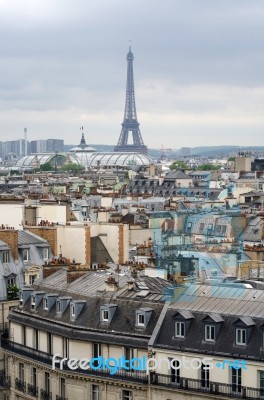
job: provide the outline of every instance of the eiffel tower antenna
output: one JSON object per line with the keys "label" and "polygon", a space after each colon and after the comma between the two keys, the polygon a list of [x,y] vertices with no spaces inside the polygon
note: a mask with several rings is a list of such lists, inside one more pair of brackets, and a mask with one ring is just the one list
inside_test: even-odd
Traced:
{"label": "eiffel tower antenna", "polygon": [[[139,123],[137,119],[136,107],[135,100],[134,81],[133,72],[133,62],[134,58],[133,54],[131,50],[131,40],[129,47],[129,51],[126,58],[127,60],[127,75],[126,96],[124,118],[120,135],[117,145],[113,151],[120,152],[135,152],[140,153],[147,154],[148,150],[143,141],[139,127]],[[132,134],[133,144],[128,144],[129,134]]]}

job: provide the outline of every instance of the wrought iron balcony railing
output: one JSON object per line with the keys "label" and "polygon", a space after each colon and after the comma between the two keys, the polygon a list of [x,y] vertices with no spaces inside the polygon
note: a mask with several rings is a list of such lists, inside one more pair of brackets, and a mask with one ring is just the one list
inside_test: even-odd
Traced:
{"label": "wrought iron balcony railing", "polygon": [[185,390],[196,392],[202,392],[213,395],[221,395],[226,397],[235,398],[248,399],[255,400],[263,398],[264,400],[264,388],[262,389],[247,387],[241,385],[218,383],[220,382],[212,382],[208,380],[200,380],[178,377],[173,376],[154,373],[150,373],[150,383],[153,385],[165,386],[167,387],[174,388],[177,390]]}
{"label": "wrought iron balcony railing", "polygon": [[40,399],[43,400],[52,400],[52,393],[43,389],[41,389],[40,394]]}
{"label": "wrought iron balcony railing", "polygon": [[9,377],[6,375],[4,370],[1,370],[0,373],[0,388],[9,388],[10,386],[10,377]]}
{"label": "wrought iron balcony railing", "polygon": [[[77,368],[73,372],[85,375],[99,376],[118,380],[127,381],[138,382],[143,384],[148,382],[146,371],[128,371],[124,369],[118,371],[114,374],[110,372],[113,372],[109,369],[101,369],[95,370],[90,368],[86,370]],[[15,342],[10,341],[6,339],[1,339],[1,347],[4,349],[13,353],[21,355],[26,358],[32,359],[45,364],[52,367],[52,355]],[[72,370],[68,368],[67,363],[63,363],[62,367],[64,371],[72,372]],[[60,368],[59,357],[58,362],[57,367]]]}
{"label": "wrought iron balcony railing", "polygon": [[15,381],[15,389],[16,389],[22,392],[26,392],[26,383],[18,378],[16,378]]}
{"label": "wrought iron balcony railing", "polygon": [[56,395],[56,400],[68,400],[66,397],[62,396]]}
{"label": "wrought iron balcony railing", "polygon": [[27,386],[27,393],[33,397],[38,397],[38,388],[36,386],[29,384]]}

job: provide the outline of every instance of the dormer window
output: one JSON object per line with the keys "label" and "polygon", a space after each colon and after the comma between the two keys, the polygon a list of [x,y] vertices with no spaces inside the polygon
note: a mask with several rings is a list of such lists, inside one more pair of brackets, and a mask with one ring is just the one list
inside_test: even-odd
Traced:
{"label": "dormer window", "polygon": [[146,328],[148,324],[151,317],[151,315],[153,311],[153,309],[147,308],[141,308],[137,310],[136,311],[136,326],[140,328]]}
{"label": "dormer window", "polygon": [[77,320],[84,307],[86,303],[86,301],[79,300],[75,300],[70,303],[70,320],[73,321]]}
{"label": "dormer window", "polygon": [[145,324],[145,315],[143,314],[137,314],[137,325],[140,326],[144,326]]}
{"label": "dormer window", "polygon": [[44,298],[43,303],[43,308],[44,310],[48,310],[48,299],[46,298]]}
{"label": "dormer window", "polygon": [[29,250],[28,249],[24,249],[22,254],[23,260],[24,262],[28,262],[29,260]]}
{"label": "dormer window", "polygon": [[234,322],[235,334],[235,339],[234,337],[235,345],[242,346],[246,346],[249,341],[253,328],[254,330],[255,323],[252,319],[251,317],[240,317],[239,319]]}
{"label": "dormer window", "polygon": [[36,299],[34,295],[33,295],[31,299],[31,308],[34,309],[36,304]]}
{"label": "dormer window", "polygon": [[57,301],[57,313],[61,313],[61,301]]}
{"label": "dormer window", "polygon": [[2,256],[2,262],[4,263],[8,263],[10,260],[10,255],[9,251],[3,251]]}
{"label": "dormer window", "polygon": [[74,318],[75,318],[75,304],[71,304],[71,317]]}
{"label": "dormer window", "polygon": [[236,344],[239,345],[246,345],[246,329],[238,328],[236,328]]}
{"label": "dormer window", "polygon": [[49,249],[47,248],[43,248],[42,251],[43,260],[48,260],[49,256]]}
{"label": "dormer window", "polygon": [[224,322],[224,320],[220,314],[214,313],[208,313],[202,321],[204,324],[204,340],[207,342],[215,342],[218,336],[222,326]]}
{"label": "dormer window", "polygon": [[105,304],[100,306],[100,321],[106,323],[110,324],[113,318],[117,308],[117,305],[115,304]]}
{"label": "dormer window", "polygon": [[11,286],[15,285],[16,279],[15,281],[15,277],[11,277],[7,279],[7,286]]}
{"label": "dormer window", "polygon": [[185,336],[185,322],[183,322],[177,321],[175,324],[175,337],[180,338],[184,338]]}
{"label": "dormer window", "polygon": [[20,306],[23,306],[23,292],[20,293],[20,298],[19,302]]}
{"label": "dormer window", "polygon": [[109,320],[109,314],[108,310],[102,310],[102,321],[106,321],[105,322]]}
{"label": "dormer window", "polygon": [[216,338],[215,326],[213,325],[205,325],[205,341],[212,342],[214,342]]}
{"label": "dormer window", "polygon": [[190,311],[186,310],[178,310],[173,316],[172,318],[175,322],[175,333],[174,337],[177,339],[180,338],[184,338],[187,336],[191,323],[191,322],[194,318],[193,314]]}

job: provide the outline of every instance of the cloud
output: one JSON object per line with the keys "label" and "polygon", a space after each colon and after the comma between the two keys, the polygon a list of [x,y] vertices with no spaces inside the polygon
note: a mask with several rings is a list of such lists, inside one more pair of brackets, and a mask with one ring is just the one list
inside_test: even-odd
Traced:
{"label": "cloud", "polygon": [[0,71],[0,133],[2,137],[18,138],[26,123],[32,135],[31,139],[53,136],[64,138],[66,143],[78,142],[75,134],[81,125],[85,124],[90,143],[100,142],[110,144],[116,144],[120,132],[125,100],[126,68],[126,54],[130,38],[135,58],[134,65],[137,111],[143,137],[147,144],[161,146],[161,130],[163,144],[172,147],[200,144],[201,140],[212,145],[222,140],[222,144],[238,144],[242,141],[246,144],[261,144],[262,137],[264,96],[263,91],[263,70],[264,4],[262,0],[224,0],[220,2],[209,0],[125,0],[48,0],[44,2],[11,0],[0,1],[0,28],[1,48]]}

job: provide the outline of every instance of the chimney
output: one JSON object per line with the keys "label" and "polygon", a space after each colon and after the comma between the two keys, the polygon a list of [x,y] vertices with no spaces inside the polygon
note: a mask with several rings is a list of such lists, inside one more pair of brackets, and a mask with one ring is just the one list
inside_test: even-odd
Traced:
{"label": "chimney", "polygon": [[75,259],[73,259],[72,263],[68,265],[67,270],[67,283],[69,284],[87,273],[88,272],[90,271],[90,268],[86,266],[81,265],[80,263],[76,263]]}
{"label": "chimney", "polygon": [[134,281],[132,280],[130,280],[127,282],[128,290],[132,290],[134,286]]}
{"label": "chimney", "polygon": [[12,257],[13,255],[14,260],[18,260],[18,231],[13,228],[6,228],[2,225],[0,228],[0,240],[6,242],[11,249]]}
{"label": "chimney", "polygon": [[106,284],[106,291],[112,291],[112,292],[117,290],[118,286],[118,282],[114,279],[116,278],[110,276],[110,278],[109,276],[105,282]]}

